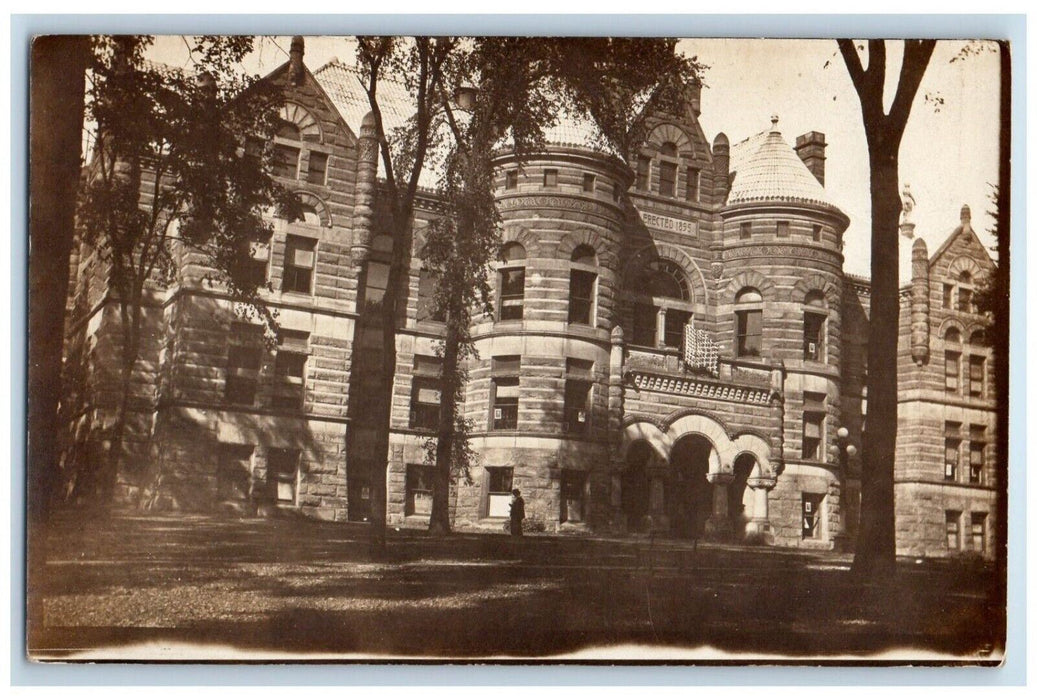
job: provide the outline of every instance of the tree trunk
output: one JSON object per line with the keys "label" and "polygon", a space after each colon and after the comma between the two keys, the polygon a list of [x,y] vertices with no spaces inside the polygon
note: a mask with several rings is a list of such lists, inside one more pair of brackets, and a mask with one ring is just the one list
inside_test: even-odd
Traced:
{"label": "tree trunk", "polygon": [[456,425],[458,379],[457,373],[460,342],[460,331],[457,325],[461,316],[455,309],[448,309],[446,319],[446,332],[442,365],[440,414],[436,448],[436,461],[433,474],[432,494],[432,510],[430,518],[429,531],[443,535],[451,530],[449,512],[449,494]]}
{"label": "tree trunk", "polygon": [[868,351],[866,430],[863,437],[861,500],[861,520],[853,570],[871,579],[891,575],[895,566],[894,471],[897,425],[897,352],[899,321],[899,255],[898,224],[902,204],[899,195],[897,146],[878,139],[869,149],[872,217],[871,274],[872,280]]}
{"label": "tree trunk", "polygon": [[57,451],[58,407],[62,393],[61,381],[65,312],[68,288],[70,255],[74,236],[76,193],[80,176],[86,63],[89,51],[89,40],[82,36],[35,37],[31,48],[30,171],[31,200],[30,204],[28,354],[27,514],[31,524],[38,525],[45,521],[59,482]]}

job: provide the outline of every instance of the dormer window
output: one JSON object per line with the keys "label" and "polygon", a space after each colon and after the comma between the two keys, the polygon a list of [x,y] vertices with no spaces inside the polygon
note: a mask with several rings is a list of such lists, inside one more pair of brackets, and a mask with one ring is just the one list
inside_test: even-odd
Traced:
{"label": "dormer window", "polygon": [[323,145],[323,136],[319,122],[313,114],[300,105],[288,102],[280,111],[280,120],[274,141],[274,149],[276,156],[274,175],[285,179],[300,180],[322,187],[326,185],[330,149]]}

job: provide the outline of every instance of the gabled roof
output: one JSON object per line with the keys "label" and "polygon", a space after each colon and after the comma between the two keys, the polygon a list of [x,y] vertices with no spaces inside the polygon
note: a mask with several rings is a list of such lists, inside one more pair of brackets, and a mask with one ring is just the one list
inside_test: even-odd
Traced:
{"label": "gabled roof", "polygon": [[987,248],[978,241],[978,237],[971,225],[971,211],[967,204],[962,206],[960,217],[961,223],[950,232],[946,239],[929,258],[930,267],[932,267],[958,237],[966,233],[971,234],[986,258],[992,266],[996,264],[991,257]]}
{"label": "gabled roof", "polygon": [[740,204],[756,202],[783,202],[812,204],[840,211],[839,207],[829,198],[825,190],[777,129],[776,117],[771,130],[759,133],[731,146],[730,169],[735,175],[726,204]]}

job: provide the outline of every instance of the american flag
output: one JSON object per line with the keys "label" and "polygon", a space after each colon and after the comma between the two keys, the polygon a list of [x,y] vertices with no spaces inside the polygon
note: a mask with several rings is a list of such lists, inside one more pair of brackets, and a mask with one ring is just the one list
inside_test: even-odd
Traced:
{"label": "american flag", "polygon": [[719,346],[706,331],[696,329],[693,322],[685,325],[684,334],[683,361],[686,367],[693,369],[704,369],[714,376],[718,376],[718,364]]}

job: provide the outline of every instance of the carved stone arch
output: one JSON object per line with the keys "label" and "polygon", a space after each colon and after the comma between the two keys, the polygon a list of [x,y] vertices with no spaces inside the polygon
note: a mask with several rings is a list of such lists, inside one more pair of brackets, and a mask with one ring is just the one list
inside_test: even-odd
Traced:
{"label": "carved stone arch", "polygon": [[745,431],[735,437],[732,442],[735,446],[736,452],[733,461],[743,454],[750,454],[755,458],[756,464],[749,478],[764,478],[776,476],[774,467],[771,461],[771,447],[768,440],[753,431]]}
{"label": "carved stone arch", "polygon": [[692,257],[677,247],[665,244],[648,244],[635,252],[623,269],[623,285],[628,288],[636,282],[640,270],[646,265],[656,260],[666,260],[675,264],[684,272],[687,277],[692,295],[692,303],[708,305],[708,290],[703,273]]}
{"label": "carved stone arch", "polygon": [[324,143],[323,129],[320,121],[314,113],[299,103],[291,101],[286,101],[280,111],[280,118],[294,125],[298,128],[303,141],[308,141],[320,143]]}
{"label": "carved stone arch", "polygon": [[332,227],[332,218],[330,209],[326,203],[318,196],[308,191],[297,191],[295,193],[302,204],[312,206],[319,218],[323,227]]}
{"label": "carved stone arch", "polygon": [[686,132],[676,124],[665,122],[656,126],[651,132],[647,140],[651,145],[657,148],[662,144],[668,142],[674,143],[680,156],[690,157],[694,157],[694,144]]}
{"label": "carved stone arch", "polygon": [[951,261],[947,268],[947,276],[956,281],[961,272],[966,271],[972,275],[974,283],[976,277],[985,274],[985,270],[974,257],[966,255],[961,255]]}
{"label": "carved stone arch", "polygon": [[725,472],[731,472],[737,452],[736,445],[729,437],[726,429],[718,418],[706,415],[701,412],[682,412],[669,426],[666,432],[671,447],[679,439],[688,435],[698,435],[704,437],[713,445],[719,459],[719,470]]}
{"label": "carved stone arch", "polygon": [[655,456],[663,461],[668,461],[672,444],[664,430],[653,421],[643,418],[634,418],[623,427],[618,458],[625,463],[630,446],[637,441],[645,441],[652,449]]}
{"label": "carved stone arch", "polygon": [[840,297],[835,284],[820,274],[811,274],[799,279],[794,286],[792,292],[792,301],[798,304],[803,304],[808,293],[815,290],[822,292],[830,309],[839,309]]}
{"label": "carved stone arch", "polygon": [[562,238],[557,247],[557,255],[559,259],[569,260],[574,250],[581,245],[586,245],[592,248],[597,256],[599,265],[602,264],[603,260],[606,256],[605,244],[601,235],[596,232],[589,230],[581,230],[566,233]]}
{"label": "carved stone arch", "polygon": [[729,282],[726,289],[726,296],[728,303],[733,303],[739,291],[746,287],[752,287],[758,289],[764,300],[773,301],[775,297],[775,286],[772,281],[760,273],[754,270],[748,270],[735,275]]}
{"label": "carved stone arch", "polygon": [[963,343],[970,343],[972,337],[976,332],[981,331],[987,335],[987,344],[992,345],[991,339],[989,336],[991,328],[990,324],[983,322],[973,322],[968,325],[967,330],[962,332]]}
{"label": "carved stone arch", "polygon": [[538,237],[531,231],[519,225],[514,227],[506,227],[503,232],[501,242],[504,244],[516,242],[522,245],[526,252],[527,258],[534,257],[539,255],[539,242]]}
{"label": "carved stone arch", "polygon": [[970,336],[966,334],[965,326],[959,319],[951,317],[944,320],[940,325],[937,332],[937,337],[941,340],[945,338],[947,331],[953,328],[959,331],[962,337],[963,344],[968,337]]}

